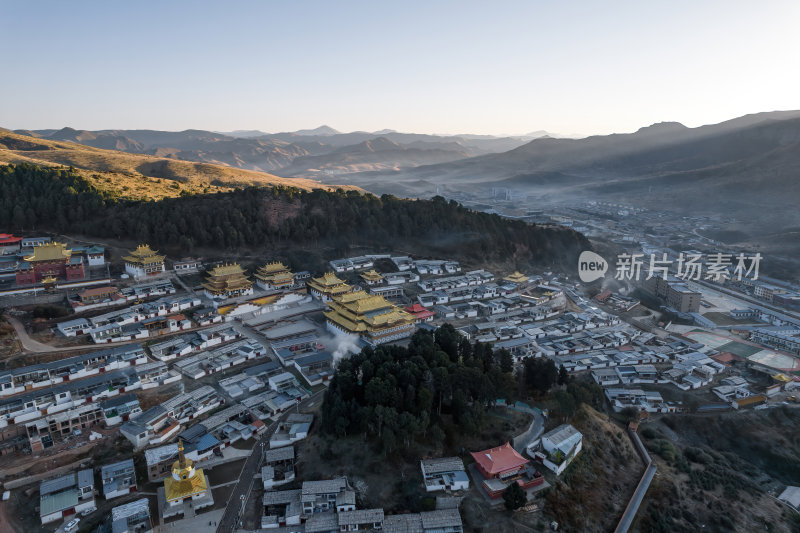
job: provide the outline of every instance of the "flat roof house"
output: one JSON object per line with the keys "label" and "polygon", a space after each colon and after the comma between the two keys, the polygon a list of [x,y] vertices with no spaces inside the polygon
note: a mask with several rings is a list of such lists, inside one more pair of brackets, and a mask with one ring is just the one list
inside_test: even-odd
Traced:
{"label": "flat roof house", "polygon": [[544,434],[541,439],[540,445],[540,449],[534,452],[534,458],[552,471],[558,475],[562,473],[582,449],[582,434],[572,426],[568,424],[563,424]]}
{"label": "flat roof house", "polygon": [[119,506],[112,508],[111,513],[111,533],[151,533],[153,529],[149,509],[149,502],[147,498],[142,498]]}
{"label": "flat roof house", "polygon": [[101,467],[101,477],[104,497],[108,500],[116,497],[123,496],[136,491],[137,487],[136,480],[136,474],[133,459],[126,459],[126,460]]}
{"label": "flat roof house", "polygon": [[457,457],[443,457],[445,458],[424,459],[420,463],[426,491],[430,492],[441,490],[465,490],[469,488],[469,479],[465,471],[463,461]]}
{"label": "flat roof house", "polygon": [[40,486],[40,516],[42,524],[60,520],[66,517],[90,508],[95,507],[95,503],[93,494],[94,488],[94,477],[91,469],[87,469],[42,482]]}

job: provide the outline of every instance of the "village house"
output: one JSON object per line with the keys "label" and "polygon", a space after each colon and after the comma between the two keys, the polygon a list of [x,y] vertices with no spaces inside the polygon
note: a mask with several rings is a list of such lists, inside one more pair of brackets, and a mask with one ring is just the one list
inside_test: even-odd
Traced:
{"label": "village house", "polygon": [[291,445],[294,443],[307,437],[314,418],[313,414],[291,413],[285,421],[279,422],[278,427],[270,440],[270,448],[278,448]]}
{"label": "village house", "polygon": [[134,394],[121,394],[100,403],[100,407],[103,411],[104,420],[107,427],[113,426],[127,421],[142,412],[137,396]]}
{"label": "village house", "polygon": [[79,512],[96,507],[94,497],[94,477],[91,468],[42,482],[39,489],[40,497],[39,511],[42,525],[57,521]]}
{"label": "village house", "polygon": [[152,533],[153,527],[150,515],[149,502],[148,498],[141,498],[116,507],[112,508],[111,513],[111,533]]}
{"label": "village house", "polygon": [[163,444],[177,435],[181,429],[181,425],[221,405],[223,401],[213,387],[206,385],[192,391],[179,394],[160,404],[155,406],[132,418],[121,427],[120,431],[137,449],[149,445]]}
{"label": "village house", "polygon": [[101,477],[103,494],[106,500],[129,494],[137,490],[136,475],[133,459],[127,459],[122,461],[101,467]]}
{"label": "village house", "polygon": [[56,413],[69,410],[84,404],[98,401],[115,396],[119,394],[141,388],[141,384],[133,368],[127,368],[99,374],[75,381],[70,381],[53,386],[36,389],[4,399],[0,400],[0,429],[11,425],[34,420]]}
{"label": "village house", "polygon": [[469,479],[466,473],[463,462],[459,457],[445,457],[444,458],[424,459],[420,462],[424,484],[427,492],[446,490],[467,490],[469,487]]}
{"label": "village house", "polygon": [[294,446],[285,446],[278,448],[264,450],[263,466],[261,471],[264,490],[270,490],[276,487],[290,482],[295,479],[295,471],[294,467],[295,459]]}
{"label": "village house", "polygon": [[126,346],[93,352],[45,363],[37,364],[5,371],[0,370],[0,396],[8,396],[36,388],[46,387],[61,383],[133,366],[145,363],[147,359],[143,347],[139,344],[132,344]]}
{"label": "village house", "polygon": [[529,453],[533,452],[532,454],[533,458],[558,475],[562,473],[582,449],[582,434],[569,424],[563,424],[544,434],[541,438],[537,446],[529,448]]}

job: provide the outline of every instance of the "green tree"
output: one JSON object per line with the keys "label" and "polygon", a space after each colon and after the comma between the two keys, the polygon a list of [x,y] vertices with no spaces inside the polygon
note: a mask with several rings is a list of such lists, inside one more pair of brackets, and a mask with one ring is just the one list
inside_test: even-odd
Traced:
{"label": "green tree", "polygon": [[546,358],[526,358],[524,364],[524,379],[527,385],[536,391],[543,394],[548,392],[558,379],[558,371],[553,361]]}
{"label": "green tree", "polygon": [[513,372],[513,357],[510,352],[506,349],[502,349],[499,356],[500,360],[500,367],[501,371],[505,373],[509,373]]}
{"label": "green tree", "polygon": [[507,487],[503,493],[504,502],[506,509],[513,511],[523,506],[527,503],[527,498],[525,493],[516,481],[514,481]]}
{"label": "green tree", "polygon": [[560,385],[564,385],[568,383],[570,378],[568,372],[564,366],[560,364],[559,368],[558,379],[558,384]]}

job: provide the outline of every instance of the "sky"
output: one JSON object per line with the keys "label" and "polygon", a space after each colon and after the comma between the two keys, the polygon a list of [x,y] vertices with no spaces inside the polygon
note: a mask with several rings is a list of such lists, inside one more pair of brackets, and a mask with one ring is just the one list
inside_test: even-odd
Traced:
{"label": "sky", "polygon": [[660,121],[679,121],[691,128],[761,111],[800,109],[800,75],[796,55],[800,47],[800,2],[794,0],[757,2],[733,0],[682,1],[423,1],[173,1],[167,2],[51,1],[15,2],[0,0],[0,66],[4,75],[0,87],[0,126],[12,129],[182,129],[289,131],[326,124],[341,131],[393,130],[426,133],[520,134],[541,129],[562,134],[596,134],[631,131]]}

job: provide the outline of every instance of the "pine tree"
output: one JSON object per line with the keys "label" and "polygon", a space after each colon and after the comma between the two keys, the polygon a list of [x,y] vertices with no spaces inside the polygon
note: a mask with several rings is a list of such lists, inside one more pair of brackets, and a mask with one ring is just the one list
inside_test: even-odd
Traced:
{"label": "pine tree", "polygon": [[506,489],[503,493],[503,497],[506,509],[513,511],[521,507],[527,503],[527,496],[523,490],[515,480]]}

